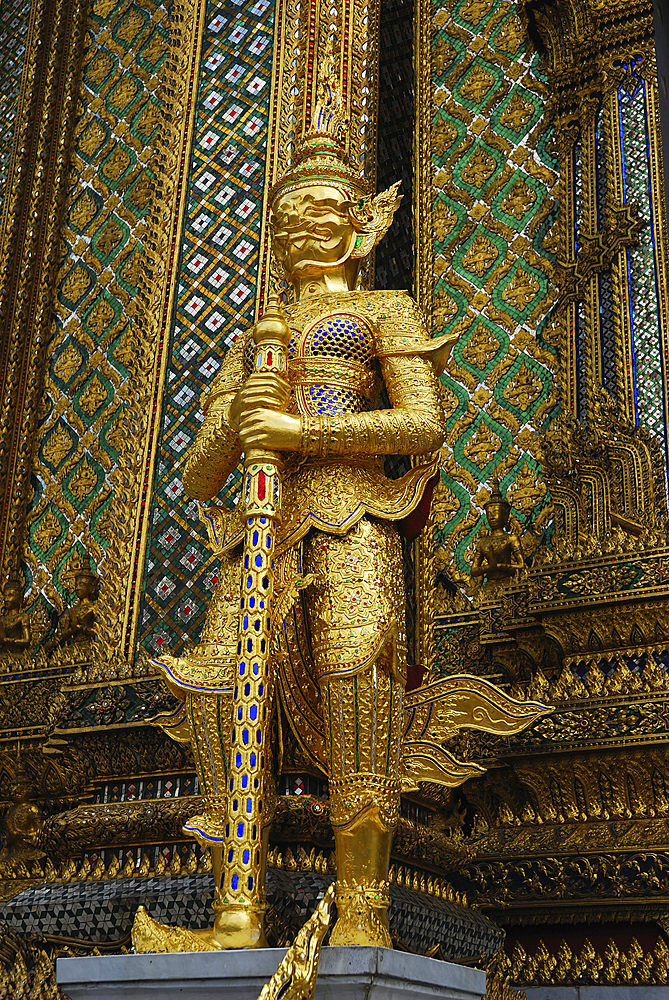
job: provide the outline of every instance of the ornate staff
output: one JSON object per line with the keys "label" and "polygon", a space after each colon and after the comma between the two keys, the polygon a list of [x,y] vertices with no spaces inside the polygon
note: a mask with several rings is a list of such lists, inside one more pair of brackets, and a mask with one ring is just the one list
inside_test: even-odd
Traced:
{"label": "ornate staff", "polygon": [[[266,946],[263,928],[265,901],[264,873],[268,832],[272,817],[274,795],[269,742],[273,680],[269,664],[273,603],[274,553],[277,523],[281,515],[281,455],[264,449],[252,449],[246,454],[242,496],[246,517],[241,579],[236,673],[234,683],[225,836],[220,893],[216,919],[216,938],[222,947]],[[263,315],[253,331],[256,346],[254,370],[247,381],[247,387],[255,386],[263,395],[263,406],[278,410],[285,409],[290,389],[285,379],[290,332],[277,296],[271,295]]]}

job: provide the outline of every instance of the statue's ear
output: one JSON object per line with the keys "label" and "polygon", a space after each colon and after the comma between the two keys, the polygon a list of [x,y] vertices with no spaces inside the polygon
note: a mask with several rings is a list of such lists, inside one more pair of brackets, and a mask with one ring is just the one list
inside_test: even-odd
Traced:
{"label": "statue's ear", "polygon": [[361,200],[357,205],[352,205],[349,209],[349,214],[358,234],[352,256],[354,258],[362,258],[367,256],[386,234],[391,225],[396,211],[401,201],[402,196],[396,193],[402,181],[398,181],[385,191],[380,193],[373,198],[369,197]]}

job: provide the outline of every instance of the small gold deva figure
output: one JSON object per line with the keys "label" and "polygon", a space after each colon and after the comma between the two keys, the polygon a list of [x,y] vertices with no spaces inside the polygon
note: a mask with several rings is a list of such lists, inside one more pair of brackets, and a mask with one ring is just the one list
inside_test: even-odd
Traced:
{"label": "small gold deva figure", "polygon": [[499,487],[499,482],[495,479],[491,495],[484,507],[490,530],[490,534],[478,535],[475,556],[472,564],[471,575],[475,578],[485,578],[484,590],[492,591],[517,578],[525,563],[519,538],[516,534],[508,530],[508,525],[511,508],[509,503],[502,497]]}
{"label": "small gold deva figure", "polygon": [[[216,890],[213,929],[200,933],[162,926],[140,912],[135,945],[145,951],[263,947],[267,848],[275,798],[270,722],[279,705],[304,754],[329,781],[329,804],[336,849],[335,920],[329,944],[392,947],[388,918],[390,852],[403,789],[423,779],[455,786],[482,768],[457,761],[439,745],[462,725],[510,734],[526,727],[547,709],[533,702],[519,703],[480,678],[454,677],[408,694],[401,534],[437,470],[446,427],[436,379],[453,344],[449,338],[430,339],[420,309],[406,292],[357,290],[360,265],[387,231],[399,202],[396,185],[374,197],[344,158],[339,139],[342,121],[332,53],[321,63],[317,105],[292,167],[270,191],[273,250],[297,300],[283,311],[271,300],[258,324],[231,347],[206,398],[204,421],[187,455],[182,481],[189,496],[207,502],[220,492],[244,453],[245,473],[237,507],[202,507],[212,547],[220,558],[219,577],[199,644],[182,656],[164,656],[155,661],[180,704],[174,713],[155,720],[171,737],[192,745],[205,806],[183,829],[210,849]],[[383,456],[398,453],[420,457],[402,478],[390,481],[384,473]],[[391,406],[378,409],[383,385]]]}
{"label": "small gold deva figure", "polygon": [[24,586],[19,574],[15,573],[10,576],[3,589],[3,612],[0,618],[0,653],[11,654],[21,654],[27,651],[31,642],[31,633],[29,619],[23,608],[24,602]]}
{"label": "small gold deva figure", "polygon": [[92,643],[96,637],[96,603],[98,595],[98,579],[95,573],[91,570],[89,557],[77,551],[74,555],[68,568],[69,576],[73,582],[76,599],[75,603],[65,611],[60,620],[57,641],[60,646],[71,644],[83,646]]}

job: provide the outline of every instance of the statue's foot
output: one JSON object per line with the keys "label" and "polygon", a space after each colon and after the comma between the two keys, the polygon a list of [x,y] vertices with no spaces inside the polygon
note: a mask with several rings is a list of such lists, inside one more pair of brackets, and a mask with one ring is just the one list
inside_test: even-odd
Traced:
{"label": "statue's foot", "polygon": [[335,898],[338,916],[329,940],[330,946],[370,946],[392,948],[387,912],[390,901],[386,890],[367,886],[338,886]]}
{"label": "statue's foot", "polygon": [[214,905],[215,917],[213,932],[218,947],[224,949],[261,948],[268,947],[263,926],[265,904],[246,904],[221,902]]}
{"label": "statue's foot", "polygon": [[143,906],[139,906],[134,919],[132,930],[132,942],[136,953],[158,953],[191,952],[219,950],[220,946],[216,941],[213,929],[207,929],[203,931],[193,931],[187,928],[163,925],[150,917]]}

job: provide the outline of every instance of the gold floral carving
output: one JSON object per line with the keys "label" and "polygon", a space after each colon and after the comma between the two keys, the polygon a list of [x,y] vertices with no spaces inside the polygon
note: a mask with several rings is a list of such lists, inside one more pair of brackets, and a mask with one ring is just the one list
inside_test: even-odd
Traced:
{"label": "gold floral carving", "polygon": [[107,391],[96,373],[89,382],[79,398],[79,404],[82,410],[90,417],[94,415],[107,398]]}
{"label": "gold floral carving", "polygon": [[44,552],[48,551],[54,541],[58,538],[62,531],[62,527],[60,523],[50,507],[49,507],[39,523],[34,533],[34,537],[38,544]]}
{"label": "gold floral carving", "polygon": [[117,181],[127,169],[131,161],[130,153],[121,145],[117,144],[111,154],[106,161],[104,165],[104,174],[112,181]]}
{"label": "gold floral carving", "polygon": [[[120,109],[124,110],[137,95],[139,88],[135,80],[129,75],[124,75],[112,90],[110,96],[114,105]],[[120,149],[117,145],[116,149]]]}
{"label": "gold floral carving", "polygon": [[113,60],[110,54],[104,50],[100,50],[88,67],[87,72],[88,78],[93,82],[98,84],[102,83],[112,70],[113,66]]}
{"label": "gold floral carving", "polygon": [[514,11],[498,31],[495,36],[495,46],[509,55],[514,55],[524,39],[523,28],[521,21]]}
{"label": "gold floral carving", "polygon": [[91,466],[86,457],[78,467],[69,482],[69,487],[70,491],[81,504],[97,485],[97,475],[95,471]]}
{"label": "gold floral carving", "polygon": [[513,131],[521,132],[525,126],[531,119],[535,111],[534,105],[515,90],[509,103],[500,116],[500,123]]}
{"label": "gold floral carving", "polygon": [[490,428],[485,421],[481,421],[472,437],[468,440],[463,449],[464,455],[472,462],[480,468],[484,469],[497,453],[501,446],[501,440]]}
{"label": "gold floral carving", "polygon": [[58,425],[48,438],[43,447],[42,451],[45,458],[51,465],[56,466],[68,455],[73,446],[73,441],[69,433],[62,425]]}
{"label": "gold floral carving", "polygon": [[134,40],[140,30],[144,27],[145,21],[140,12],[131,8],[129,13],[122,20],[117,32],[119,37],[125,42],[130,43]]}
{"label": "gold floral carving", "polygon": [[[62,291],[65,296],[72,301],[77,302],[89,288],[91,284],[91,279],[87,271],[82,265],[78,264],[63,283]],[[71,347],[71,350],[78,354],[75,347]]]}
{"label": "gold floral carving", "polygon": [[434,232],[436,239],[440,242],[444,242],[448,236],[457,225],[458,219],[456,212],[447,204],[440,200],[435,203],[433,217]]}
{"label": "gold floral carving", "polygon": [[462,267],[466,270],[474,274],[479,278],[483,276],[495,262],[498,256],[498,251],[493,242],[482,233],[480,231],[476,236],[473,242],[462,258]]}
{"label": "gold floral carving", "polygon": [[83,231],[97,214],[98,207],[92,196],[86,190],[83,195],[77,200],[70,212],[70,220],[76,228]]}
{"label": "gold floral carving", "polygon": [[82,363],[82,358],[81,354],[74,344],[68,343],[64,350],[59,355],[54,364],[54,372],[56,376],[64,382],[68,382],[73,375],[78,371]]}
{"label": "gold floral carving", "polygon": [[454,47],[442,37],[439,36],[433,50],[433,63],[436,73],[441,75],[452,62],[456,55],[456,51]]}
{"label": "gold floral carving", "polygon": [[440,290],[435,299],[433,314],[435,325],[437,330],[443,329],[457,314],[457,304],[454,299],[445,292]]}
{"label": "gold floral carving", "polygon": [[110,220],[100,236],[97,238],[96,245],[104,254],[109,255],[115,250],[122,241],[123,237],[123,232],[118,224]]}
{"label": "gold floral carving", "polygon": [[540,290],[540,285],[536,278],[519,265],[510,282],[506,285],[501,294],[502,299],[521,313],[536,298]]}
{"label": "gold floral carving", "polygon": [[501,207],[503,211],[519,220],[531,209],[536,200],[536,194],[527,184],[520,179],[518,179],[509,192],[501,202]]}
{"label": "gold floral carving", "polygon": [[496,166],[495,158],[489,153],[478,143],[473,153],[462,170],[462,177],[465,182],[480,189],[494,173]]}
{"label": "gold floral carving", "polygon": [[543,388],[543,383],[536,373],[523,361],[519,369],[508,383],[503,392],[504,398],[514,406],[522,410],[527,410],[532,403],[539,397]]}
{"label": "gold floral carving", "polygon": [[460,90],[461,95],[467,99],[477,103],[481,102],[485,96],[491,89],[495,81],[494,75],[478,62],[467,76]]}
{"label": "gold floral carving", "polygon": [[466,0],[465,4],[461,7],[459,14],[462,19],[475,26],[488,14],[494,5],[494,0]]}
{"label": "gold floral carving", "polygon": [[87,318],[87,325],[99,338],[102,337],[111,324],[114,317],[114,310],[110,303],[102,296],[101,296],[96,303]]}
{"label": "gold floral carving", "polygon": [[84,130],[80,136],[78,142],[79,146],[83,153],[92,158],[106,140],[106,134],[100,123],[96,120],[92,120]]}
{"label": "gold floral carving", "polygon": [[462,357],[466,361],[483,372],[489,363],[496,355],[500,349],[500,342],[482,324],[478,324],[473,333],[462,350]]}

